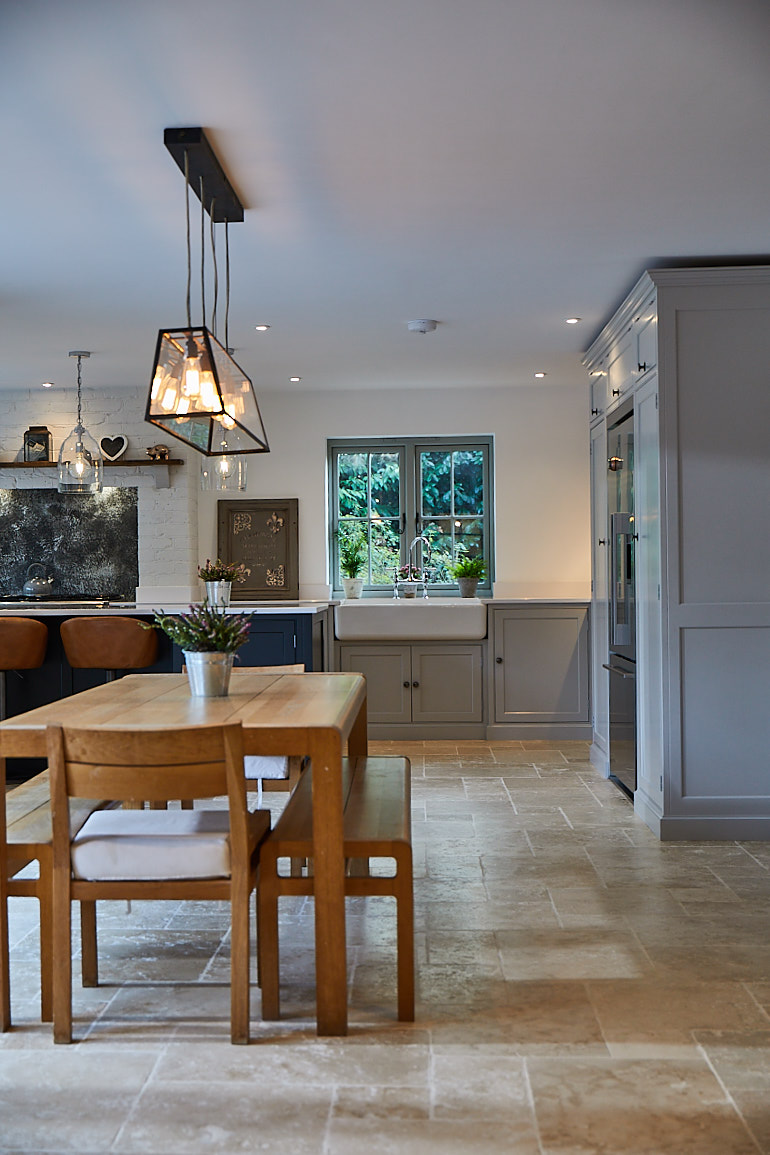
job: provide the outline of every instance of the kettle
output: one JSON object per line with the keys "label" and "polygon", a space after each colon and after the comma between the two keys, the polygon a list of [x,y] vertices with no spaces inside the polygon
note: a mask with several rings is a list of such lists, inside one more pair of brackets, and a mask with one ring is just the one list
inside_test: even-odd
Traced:
{"label": "kettle", "polygon": [[[46,567],[40,563],[32,563],[27,570],[22,592],[26,596],[44,596],[53,593],[53,578],[46,575]],[[33,571],[40,571],[42,576],[33,576]]]}

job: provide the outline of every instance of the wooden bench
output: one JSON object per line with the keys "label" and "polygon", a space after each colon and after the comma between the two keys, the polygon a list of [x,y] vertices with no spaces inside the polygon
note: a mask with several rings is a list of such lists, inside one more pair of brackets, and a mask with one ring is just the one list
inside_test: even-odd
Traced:
{"label": "wooden bench", "polygon": [[[410,803],[410,762],[404,757],[362,757],[343,760],[344,854],[350,865],[345,881],[345,896],[391,895],[396,898],[398,1019],[402,1021],[414,1021],[414,917]],[[261,848],[258,893],[258,949],[263,1019],[274,1020],[280,1018],[278,919],[278,898],[285,895],[312,895],[315,889],[312,874],[312,767],[304,772],[278,821]],[[351,872],[353,860],[387,857],[395,860],[395,875],[386,877]],[[309,859],[308,875],[300,877],[278,874],[278,859]]]}
{"label": "wooden bench", "polygon": [[[52,1021],[52,988],[53,966],[52,939],[52,838],[50,804],[49,774],[47,770],[11,789],[5,796],[7,831],[7,896],[35,897],[39,900],[40,936],[41,1021]],[[71,802],[71,826],[73,837],[93,811],[107,805],[107,802],[78,799]],[[13,876],[35,860],[38,864],[38,877],[18,878]]]}

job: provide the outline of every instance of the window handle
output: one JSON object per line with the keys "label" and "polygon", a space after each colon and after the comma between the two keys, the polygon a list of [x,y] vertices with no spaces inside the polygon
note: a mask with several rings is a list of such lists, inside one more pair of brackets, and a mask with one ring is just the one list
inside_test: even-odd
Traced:
{"label": "window handle", "polygon": [[400,514],[400,525],[398,531],[399,536],[403,536],[406,530],[406,515],[405,511]]}

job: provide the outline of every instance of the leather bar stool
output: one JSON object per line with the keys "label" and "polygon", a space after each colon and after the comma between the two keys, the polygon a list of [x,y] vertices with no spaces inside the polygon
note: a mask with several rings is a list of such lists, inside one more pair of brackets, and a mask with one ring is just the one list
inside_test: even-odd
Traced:
{"label": "leather bar stool", "polygon": [[105,669],[106,681],[114,680],[118,672],[148,667],[156,661],[158,649],[157,631],[145,629],[138,619],[116,615],[112,616],[86,616],[68,619],[61,624],[60,631],[67,660],[72,668],[85,669]]}
{"label": "leather bar stool", "polygon": [[45,660],[48,637],[48,627],[38,620],[22,617],[0,617],[0,720],[5,719],[7,714],[6,691],[6,671],[39,668]]}

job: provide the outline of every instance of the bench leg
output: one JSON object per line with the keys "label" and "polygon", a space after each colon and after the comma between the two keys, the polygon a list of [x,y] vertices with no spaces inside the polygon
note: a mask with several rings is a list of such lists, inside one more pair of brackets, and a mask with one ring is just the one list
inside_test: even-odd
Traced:
{"label": "bench leg", "polygon": [[231,1043],[244,1045],[249,1043],[250,1027],[249,920],[250,910],[250,891],[246,877],[235,877],[233,881],[231,906]]}
{"label": "bench leg", "polygon": [[415,1018],[414,902],[413,895],[413,879],[411,847],[404,847],[396,857],[397,959],[397,981],[398,1017],[399,1021],[413,1022]]}
{"label": "bench leg", "polygon": [[[263,877],[258,888],[258,966],[261,986],[262,1004],[262,1019],[268,1021],[277,1021],[280,1017],[279,941],[278,932],[278,895],[275,887]],[[270,863],[271,870],[277,871],[277,863]]]}
{"label": "bench leg", "polygon": [[84,900],[80,903],[81,949],[82,981],[83,987],[98,987],[98,960],[97,939],[96,904],[95,900]]}

